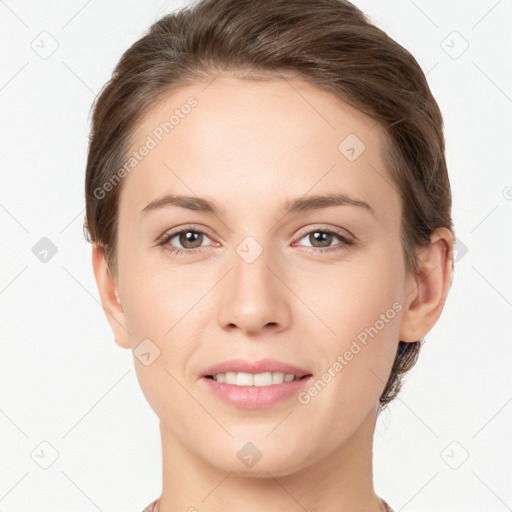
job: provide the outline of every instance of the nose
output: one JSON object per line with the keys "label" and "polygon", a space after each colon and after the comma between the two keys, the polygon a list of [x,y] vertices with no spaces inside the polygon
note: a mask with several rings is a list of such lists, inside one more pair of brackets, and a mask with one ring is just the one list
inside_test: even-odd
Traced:
{"label": "nose", "polygon": [[276,261],[270,257],[270,251],[264,251],[253,261],[235,253],[233,260],[233,268],[223,281],[219,293],[221,297],[221,305],[218,311],[218,321],[222,328],[230,330],[237,328],[244,334],[248,336],[254,336],[271,330],[274,334],[289,327],[291,316],[289,298],[290,292],[286,284],[286,277]]}

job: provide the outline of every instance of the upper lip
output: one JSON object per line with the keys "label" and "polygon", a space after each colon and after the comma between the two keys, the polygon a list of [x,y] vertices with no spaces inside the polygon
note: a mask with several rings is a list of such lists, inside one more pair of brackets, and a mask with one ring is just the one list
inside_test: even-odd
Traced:
{"label": "upper lip", "polygon": [[231,359],[213,365],[207,368],[202,374],[203,377],[216,375],[220,373],[233,372],[237,373],[242,372],[256,374],[270,372],[282,372],[286,374],[293,374],[299,378],[311,374],[307,370],[279,360],[266,358],[255,361],[251,361],[242,359]]}

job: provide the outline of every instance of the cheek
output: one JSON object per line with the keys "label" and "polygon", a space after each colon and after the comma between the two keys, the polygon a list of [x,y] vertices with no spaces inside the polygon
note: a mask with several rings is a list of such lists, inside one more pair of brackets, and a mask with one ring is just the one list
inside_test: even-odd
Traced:
{"label": "cheek", "polygon": [[370,253],[368,256],[360,259],[355,258],[350,264],[328,268],[324,274],[317,274],[315,287],[310,286],[311,282],[302,290],[302,295],[315,311],[319,312],[318,316],[335,331],[336,335],[347,334],[352,336],[369,325],[374,323],[396,302],[402,300],[403,283],[405,278],[402,264],[396,254],[382,255],[377,254],[373,259]]}
{"label": "cheek", "polygon": [[[324,422],[333,425],[334,430],[350,435],[349,429],[355,426],[376,405],[388,379],[397,349],[401,307],[399,289],[399,276],[393,274],[401,267],[395,267],[392,261],[388,261],[385,273],[382,267],[377,270],[352,271],[344,279],[340,277],[329,282],[329,293],[324,294],[323,302],[316,305],[322,313],[322,319],[334,331],[335,335],[322,336],[317,339],[316,352],[322,352],[322,365],[315,389],[311,389],[312,407],[329,417]],[[349,416],[352,420],[347,422]]]}
{"label": "cheek", "polygon": [[366,258],[349,267],[339,268],[330,272],[329,278],[322,287],[322,291],[309,298],[312,310],[321,312],[317,315],[329,329],[322,337],[331,342],[320,344],[318,348],[322,351],[328,362],[327,367],[337,361],[338,356],[343,356],[343,371],[338,373],[344,376],[337,381],[344,382],[342,386],[356,386],[352,391],[357,392],[357,386],[368,383],[376,393],[385,383],[395,356],[398,345],[403,296],[404,269],[399,253],[395,253],[383,251],[372,258]]}
{"label": "cheek", "polygon": [[[179,384],[184,382],[183,375],[187,367],[187,355],[194,347],[194,338],[190,323],[195,311],[194,307],[205,292],[199,285],[194,285],[195,279],[185,279],[183,273],[168,270],[164,271],[142,264],[135,257],[125,264],[120,281],[123,285],[122,294],[124,311],[131,337],[131,343],[134,350],[134,364],[138,380],[146,400],[159,417],[176,417],[176,409],[197,412],[190,397]],[[136,348],[140,345],[154,359],[148,366],[138,359],[138,353],[143,351]],[[177,428],[184,428],[185,420],[175,420]],[[189,412],[187,421],[191,420],[192,412]]]}
{"label": "cheek", "polygon": [[[134,240],[127,240],[120,237],[119,244],[119,275],[120,289],[125,315],[134,330],[149,329],[157,336],[163,335],[174,323],[174,318],[180,314],[183,299],[197,280],[185,280],[179,269],[165,265],[165,257],[158,259],[156,263],[152,260],[138,247]],[[160,251],[160,248],[151,248],[150,251]]]}

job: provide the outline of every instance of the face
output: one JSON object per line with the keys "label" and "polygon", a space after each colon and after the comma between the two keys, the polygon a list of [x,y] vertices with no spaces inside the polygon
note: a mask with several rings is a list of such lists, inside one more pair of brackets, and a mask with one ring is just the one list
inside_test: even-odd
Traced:
{"label": "face", "polygon": [[[132,138],[132,149],[151,147],[124,180],[119,204],[117,292],[120,304],[116,336],[119,345],[135,349],[135,366],[143,393],[161,421],[162,432],[208,463],[225,471],[282,474],[297,471],[333,452],[340,451],[376,407],[393,364],[411,283],[405,269],[400,238],[401,202],[384,161],[384,133],[375,121],[323,91],[298,80],[249,81],[222,75],[205,88],[205,84],[189,86],[171,93],[143,118]],[[242,447],[250,454],[251,442],[263,456],[254,469],[244,466],[237,454]],[[279,371],[296,375],[292,381],[280,383]],[[216,381],[204,375],[230,372],[228,376]],[[193,200],[172,200],[170,196],[190,196]],[[237,386],[255,380],[262,386]],[[172,128],[164,124],[175,113]],[[318,196],[331,197],[322,202],[311,199]],[[139,352],[148,352],[143,364]],[[237,367],[233,359],[247,362]],[[211,368],[227,361],[226,367]]]}

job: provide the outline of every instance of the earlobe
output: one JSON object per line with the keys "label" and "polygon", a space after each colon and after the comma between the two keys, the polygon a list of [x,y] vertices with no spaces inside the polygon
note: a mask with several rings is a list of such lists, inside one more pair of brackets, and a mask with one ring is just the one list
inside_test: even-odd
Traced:
{"label": "earlobe", "polygon": [[131,348],[130,343],[130,335],[126,323],[126,319],[116,283],[106,263],[104,250],[96,243],[93,243],[92,258],[93,269],[103,309],[107,319],[113,331],[115,341],[121,348]]}
{"label": "earlobe", "polygon": [[432,235],[430,246],[420,251],[418,255],[420,263],[418,273],[407,280],[407,288],[405,292],[405,306],[400,329],[400,340],[406,342],[414,342],[425,336],[433,327],[439,318],[443,309],[452,280],[453,233],[445,227],[437,229]]}

